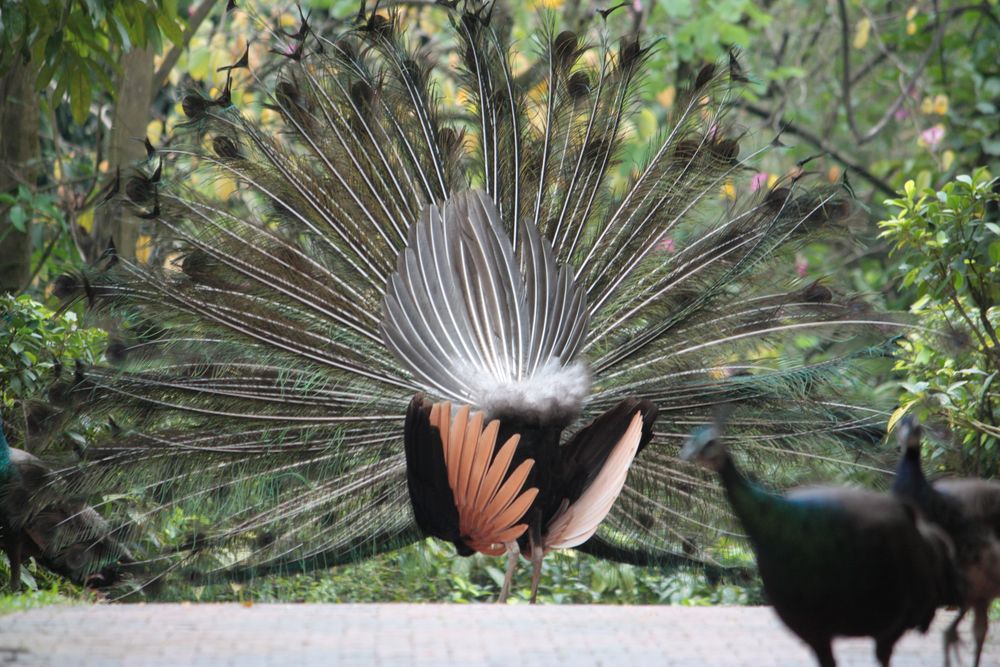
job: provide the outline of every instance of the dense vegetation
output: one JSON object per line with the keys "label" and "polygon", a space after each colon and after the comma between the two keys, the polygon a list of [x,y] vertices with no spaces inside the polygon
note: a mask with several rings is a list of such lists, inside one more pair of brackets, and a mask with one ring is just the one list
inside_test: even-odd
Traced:
{"label": "dense vegetation", "polygon": [[[658,41],[645,94],[648,105],[631,119],[636,137],[652,135],[675,101],[677,83],[706,62],[737,53],[754,84],[736,104],[752,144],[766,145],[777,132],[783,137],[754,171],[725,184],[719,197],[736,199],[790,173],[814,167],[806,158],[823,153],[823,178],[845,182],[868,212],[854,223],[854,236],[802,248],[794,266],[802,277],[835,281],[878,306],[910,313],[913,331],[898,339],[894,367],[870,367],[857,389],[898,406],[889,424],[910,411],[928,423],[935,437],[929,458],[942,470],[989,476],[1000,474],[1000,339],[1000,229],[998,220],[1000,159],[1000,6],[996,0],[979,3],[873,0],[803,3],[792,0],[636,0],[608,19]],[[0,82],[3,136],[0,146],[0,277],[0,384],[0,405],[11,442],[31,447],[31,407],[44,402],[52,381],[104,353],[104,333],[79,327],[81,305],[57,313],[48,286],[56,274],[99,257],[112,237],[122,255],[144,257],[154,249],[156,230],[100,204],[115,173],[145,153],[137,135],[166,143],[180,117],[177,100],[186,89],[219,87],[224,78],[217,68],[238,58],[257,26],[244,17],[223,25],[220,4],[209,0],[119,0],[109,3],[34,0],[0,4]],[[187,589],[167,592],[166,598],[195,599],[368,601],[373,600],[483,600],[495,595],[503,573],[499,558],[455,559],[449,546],[428,542],[361,565],[223,590]],[[545,562],[541,597],[546,601],[701,604],[759,602],[756,582],[711,582],[701,573],[646,570],[561,553]],[[529,51],[539,8],[555,9],[570,27],[597,21],[587,0],[543,0],[511,9],[511,29]],[[0,611],[86,595],[35,570],[27,571],[24,582],[33,590],[24,596],[0,599]],[[356,0],[303,2],[314,25],[333,25],[356,12]],[[420,2],[398,4],[430,41],[441,17]],[[262,20],[287,28],[298,20],[286,2],[256,2]],[[251,87],[240,86],[236,102],[266,120],[268,112]],[[70,449],[87,440],[75,425],[60,440]],[[249,46],[251,63],[266,62],[266,46],[258,40]],[[233,185],[216,180],[198,186],[218,191]],[[443,80],[441,95],[456,95],[456,87]]]}

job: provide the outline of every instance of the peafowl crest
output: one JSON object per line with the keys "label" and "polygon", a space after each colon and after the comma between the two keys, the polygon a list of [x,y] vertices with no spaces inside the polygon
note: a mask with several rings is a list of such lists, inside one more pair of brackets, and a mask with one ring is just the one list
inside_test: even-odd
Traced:
{"label": "peafowl crest", "polygon": [[[854,210],[846,190],[794,177],[731,204],[717,194],[756,157],[729,118],[729,102],[746,79],[736,61],[703,67],[686,85],[640,164],[620,165],[650,48],[632,34],[615,41],[602,14],[584,34],[559,30],[543,16],[536,46],[511,43],[494,4],[467,3],[428,10],[447,28],[433,45],[416,40],[401,15],[365,10],[327,35],[315,32],[305,16],[296,33],[271,32],[276,45],[264,64],[245,56],[230,67],[219,95],[186,94],[184,127],[108,193],[132,206],[156,232],[157,245],[148,263],[108,255],[90,269],[60,277],[55,293],[117,323],[105,364],[84,369],[73,389],[81,420],[116,424],[65,470],[73,492],[100,498],[124,541],[144,544],[150,571],[187,573],[191,580],[300,572],[358,560],[432,535],[453,541],[460,553],[529,553],[536,567],[546,549],[571,547],[628,562],[725,564],[733,524],[708,475],[676,456],[690,425],[706,421],[719,405],[740,401],[750,408],[730,424],[749,460],[764,471],[790,461],[806,471],[871,464],[862,445],[882,414],[828,396],[848,358],[770,364],[785,340],[801,332],[842,338],[863,332],[881,319],[825,286],[781,279],[789,250],[838,226]],[[261,91],[281,121],[275,130],[232,104],[234,72]],[[238,186],[224,201],[205,196],[190,185],[194,175],[232,179]],[[439,91],[446,80],[462,90],[459,108],[446,108]],[[514,48],[533,54],[533,66],[514,73]],[[183,535],[166,546],[160,537],[168,530]],[[878,354],[858,345],[852,355]]]}

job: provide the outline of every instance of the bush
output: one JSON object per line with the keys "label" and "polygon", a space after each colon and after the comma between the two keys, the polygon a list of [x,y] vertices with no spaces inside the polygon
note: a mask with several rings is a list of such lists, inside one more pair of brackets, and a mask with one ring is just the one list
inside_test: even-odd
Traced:
{"label": "bush", "polygon": [[920,318],[921,327],[903,342],[896,368],[906,374],[900,406],[890,421],[890,429],[903,414],[914,413],[924,421],[947,426],[949,439],[959,446],[954,448],[932,447],[931,456],[939,468],[967,475],[992,476],[1000,475],[1000,414],[997,376],[1000,371],[1000,343],[997,332],[1000,320],[1000,185],[984,167],[948,183],[939,191],[917,189],[912,181],[907,182],[901,197],[885,202],[897,211],[890,219],[880,222],[881,236],[893,242],[903,286],[916,291],[911,311]]}
{"label": "bush", "polygon": [[[240,585],[202,587],[173,586],[164,592],[160,599],[259,602],[490,602],[496,599],[504,577],[505,557],[491,558],[478,554],[468,558],[456,558],[452,546],[429,539],[414,545],[359,563],[303,575],[265,578]],[[604,561],[572,551],[554,551],[544,558],[538,601],[545,603],[664,604],[699,606],[715,604],[762,604],[760,581],[734,583],[713,580],[696,569],[637,567]],[[530,596],[530,565],[522,558],[515,574],[511,595],[511,603],[526,603]]]}
{"label": "bush", "polygon": [[[34,407],[43,407],[35,415],[51,415],[60,411],[58,407],[50,406],[47,391],[61,376],[69,381],[76,363],[93,364],[100,358],[106,341],[106,333],[98,329],[82,328],[75,312],[69,311],[57,314],[25,295],[17,297],[3,293],[0,297],[0,408],[5,416],[4,427],[10,441],[25,446],[26,420],[19,413],[29,415]],[[80,445],[85,443],[84,434],[68,431],[63,434],[73,443]],[[51,425],[60,420],[49,420]]]}

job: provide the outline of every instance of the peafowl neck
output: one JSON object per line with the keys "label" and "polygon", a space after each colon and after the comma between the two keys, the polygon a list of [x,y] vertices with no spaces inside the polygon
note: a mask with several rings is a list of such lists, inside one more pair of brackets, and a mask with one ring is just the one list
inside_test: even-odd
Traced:
{"label": "peafowl neck", "polygon": [[788,521],[787,512],[792,506],[785,499],[768,491],[747,479],[737,468],[731,456],[727,454],[719,474],[731,507],[752,541],[758,546],[777,537],[779,533],[788,532],[794,533],[796,529],[794,523]]}
{"label": "peafowl neck", "polygon": [[892,488],[893,494],[913,502],[922,508],[926,508],[935,492],[925,477],[921,465],[919,448],[907,448],[897,467]]}

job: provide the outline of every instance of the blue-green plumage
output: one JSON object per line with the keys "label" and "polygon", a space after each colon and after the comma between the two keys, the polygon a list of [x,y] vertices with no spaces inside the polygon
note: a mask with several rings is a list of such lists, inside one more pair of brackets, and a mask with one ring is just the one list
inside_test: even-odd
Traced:
{"label": "blue-green plumage", "polygon": [[718,473],[729,502],[751,540],[767,597],[785,624],[813,649],[821,666],[835,665],[830,644],[836,636],[870,636],[876,640],[876,654],[886,666],[895,643],[908,628],[926,631],[938,606],[954,600],[957,582],[946,536],[921,523],[913,511],[892,496],[856,489],[820,487],[796,489],[782,496],[772,493],[745,478],[719,440],[716,432],[709,431],[694,436],[682,455],[697,460]]}
{"label": "blue-green plumage", "polygon": [[99,588],[113,584],[120,580],[123,572],[121,566],[133,562],[129,551],[110,535],[110,527],[92,508],[77,500],[65,496],[56,501],[38,505],[32,502],[36,493],[50,482],[49,471],[43,462],[27,452],[10,447],[3,430],[3,423],[0,419],[0,546],[10,562],[10,585],[15,589],[20,585],[20,567],[25,560],[32,558],[41,566],[75,582]]}
{"label": "blue-green plumage", "polygon": [[929,483],[921,467],[921,428],[914,418],[906,417],[898,424],[897,435],[902,452],[892,490],[895,495],[914,507],[949,536],[955,547],[957,567],[963,576],[963,587],[958,598],[952,602],[960,606],[960,613],[945,632],[946,661],[950,660],[952,652],[956,653],[959,640],[957,626],[969,609],[974,610],[975,620],[973,626],[976,643],[974,665],[978,667],[988,627],[989,609],[994,599],[1000,597],[1000,482],[980,479],[945,479]]}

